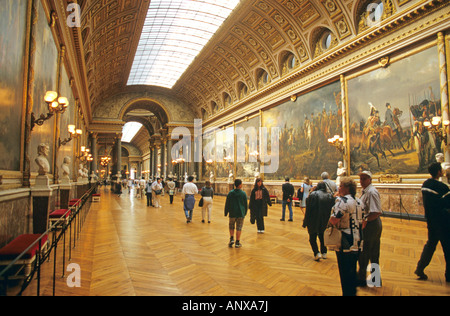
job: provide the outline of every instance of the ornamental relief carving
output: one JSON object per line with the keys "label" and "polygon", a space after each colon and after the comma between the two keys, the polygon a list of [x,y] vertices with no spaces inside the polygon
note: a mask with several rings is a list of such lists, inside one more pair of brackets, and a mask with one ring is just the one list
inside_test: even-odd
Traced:
{"label": "ornamental relief carving", "polygon": [[[173,89],[178,96],[188,104],[196,104],[197,100],[208,103],[214,101],[223,107],[220,96],[226,91],[235,101],[240,92],[236,89],[238,81],[245,83],[248,89],[247,97],[256,91],[258,81],[255,75],[257,69],[262,68],[266,69],[272,82],[278,80],[283,68],[278,56],[284,51],[291,51],[296,57],[296,71],[302,71],[299,66],[320,56],[324,56],[329,49],[338,47],[337,51],[339,56],[340,47],[345,48],[345,42],[372,27],[366,8],[361,9],[368,1],[358,1],[361,5],[345,0],[253,0],[245,4],[229,28],[224,28],[212,42],[210,51],[202,56],[206,63],[193,64],[183,79]],[[104,104],[105,96],[112,95],[126,86],[127,72],[126,66],[130,64],[130,54],[133,50],[131,39],[136,37],[137,20],[144,15],[142,8],[148,7],[148,0],[126,0],[108,1],[92,0],[86,2],[83,8],[82,28],[89,92],[95,117],[107,117],[106,113],[99,113],[99,104],[114,117],[118,112],[116,105]],[[420,1],[400,0],[381,0],[383,4],[382,22],[413,6],[421,7]],[[321,38],[314,36],[314,30],[327,26],[332,36],[328,48],[324,48]],[[201,79],[196,74],[204,73],[205,68],[209,74]],[[412,13],[413,17],[422,15],[422,9]],[[308,72],[314,71],[314,64],[308,67]],[[172,117],[180,119],[175,110]],[[434,5],[443,1],[430,0]],[[393,29],[404,22],[392,25]]]}

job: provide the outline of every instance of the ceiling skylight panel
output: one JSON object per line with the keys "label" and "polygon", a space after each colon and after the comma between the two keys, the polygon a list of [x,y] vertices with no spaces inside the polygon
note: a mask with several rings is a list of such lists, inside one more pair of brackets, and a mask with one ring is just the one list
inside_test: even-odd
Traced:
{"label": "ceiling skylight panel", "polygon": [[241,0],[151,0],[143,30],[127,85],[142,84],[161,86],[171,88],[185,71],[214,34],[223,22]]}
{"label": "ceiling skylight panel", "polygon": [[129,122],[124,125],[122,132],[122,140],[120,141],[128,143],[132,141],[132,140],[136,135],[142,127],[143,125],[137,122]]}

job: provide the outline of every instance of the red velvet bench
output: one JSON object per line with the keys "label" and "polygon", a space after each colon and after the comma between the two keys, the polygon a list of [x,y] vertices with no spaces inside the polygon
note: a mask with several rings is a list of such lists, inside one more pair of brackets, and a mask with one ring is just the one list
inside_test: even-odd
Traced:
{"label": "red velvet bench", "polygon": [[[13,261],[28,248],[37,240],[42,236],[39,234],[24,234],[19,236],[2,248],[0,250],[0,266],[7,266]],[[29,249],[15,264],[25,266],[25,276],[28,276],[31,272],[31,266],[35,259],[36,259],[36,255],[39,251],[39,241],[34,246]],[[41,241],[41,251],[45,250],[47,246],[48,237],[46,234]],[[21,271],[19,270],[16,275]]]}
{"label": "red velvet bench", "polygon": [[51,224],[60,220],[64,215],[65,213],[65,221],[67,222],[71,213],[72,212],[66,209],[58,209],[60,210],[55,210],[55,211],[49,214],[49,220]]}
{"label": "red velvet bench", "polygon": [[293,199],[293,203],[294,207],[296,206],[300,207],[301,206],[301,202],[299,198],[295,197]]}
{"label": "red velvet bench", "polygon": [[81,201],[80,199],[71,199],[69,202],[69,207],[74,207],[78,205]]}
{"label": "red velvet bench", "polygon": [[94,202],[98,202],[96,201],[100,202],[101,194],[93,194],[92,197],[92,201]]}
{"label": "red velvet bench", "polygon": [[274,203],[277,203],[277,196],[275,195],[270,195],[270,201]]}

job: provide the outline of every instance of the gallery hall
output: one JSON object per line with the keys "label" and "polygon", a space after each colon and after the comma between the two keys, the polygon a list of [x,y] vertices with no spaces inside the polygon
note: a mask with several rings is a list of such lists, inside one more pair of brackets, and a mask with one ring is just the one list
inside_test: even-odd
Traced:
{"label": "gallery hall", "polygon": [[[450,2],[446,0],[15,0],[3,0],[0,7],[0,255],[0,296],[123,296],[178,297],[167,306],[175,311],[275,311],[270,299],[318,296],[450,296],[450,127],[449,104],[450,48]],[[213,304],[215,298],[229,303]]]}

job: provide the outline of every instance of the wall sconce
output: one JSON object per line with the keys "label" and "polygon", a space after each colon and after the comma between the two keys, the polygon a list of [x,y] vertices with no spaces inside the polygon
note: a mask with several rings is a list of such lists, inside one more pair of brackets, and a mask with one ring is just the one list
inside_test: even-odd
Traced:
{"label": "wall sconce", "polygon": [[92,154],[90,154],[90,149],[85,147],[86,146],[81,146],[80,151],[81,151],[81,155],[80,156],[76,156],[76,158],[82,160],[82,162],[85,158],[87,161],[91,161],[94,159],[90,160],[88,159],[92,157]]}
{"label": "wall sconce", "polygon": [[68,99],[65,97],[58,97],[58,93],[53,91],[47,91],[44,97],[44,100],[47,104],[49,112],[48,111],[47,115],[41,114],[37,119],[34,113],[31,113],[31,131],[34,129],[35,125],[41,126],[56,113],[64,113],[66,109],[69,105]]}
{"label": "wall sconce", "polygon": [[431,122],[427,120],[422,124],[430,131],[438,138],[439,138],[440,142],[444,142],[447,147],[447,137],[446,128],[450,125],[450,121],[446,119],[442,121],[442,117],[436,116],[432,118]]}
{"label": "wall sconce", "polygon": [[58,148],[65,145],[71,141],[71,140],[80,136],[81,134],[82,136],[82,130],[80,129],[76,129],[75,125],[68,125],[68,131],[70,135],[70,137],[62,141],[61,140],[60,138],[58,141]]}
{"label": "wall sconce", "polygon": [[344,154],[345,152],[344,140],[341,136],[337,135],[336,135],[332,138],[328,139],[328,142],[342,153]]}

